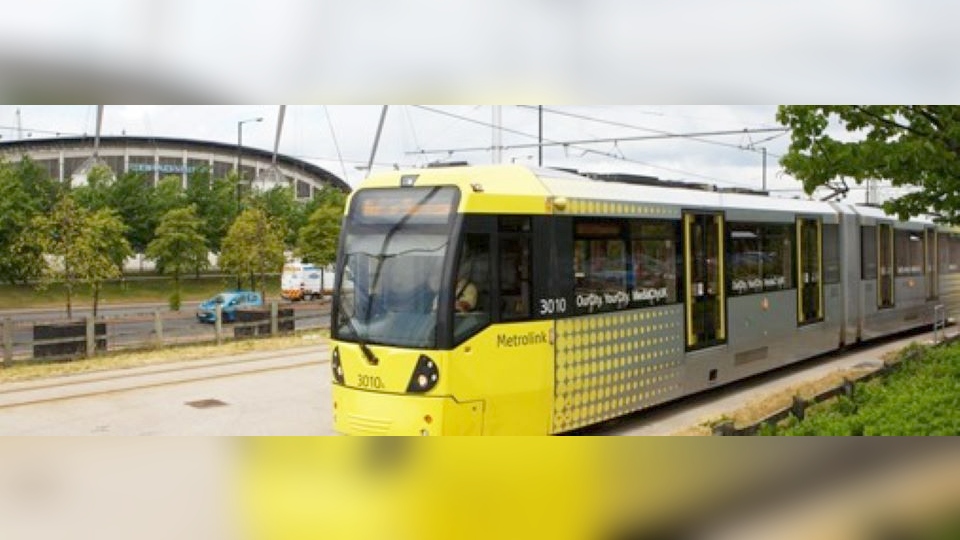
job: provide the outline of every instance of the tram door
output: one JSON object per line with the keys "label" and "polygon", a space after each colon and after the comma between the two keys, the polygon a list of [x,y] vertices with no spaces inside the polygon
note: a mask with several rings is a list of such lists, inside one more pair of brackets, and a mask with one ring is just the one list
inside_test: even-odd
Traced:
{"label": "tram door", "polygon": [[925,260],[925,280],[927,284],[927,300],[934,300],[938,298],[939,294],[939,278],[937,254],[938,254],[938,236],[935,229],[927,228],[924,232]]}
{"label": "tram door", "polygon": [[894,307],[894,234],[892,224],[877,224],[878,282],[878,307],[883,308]]}
{"label": "tram door", "polygon": [[696,349],[724,343],[726,340],[723,248],[724,220],[721,213],[697,214],[684,214],[684,258],[685,262],[684,285],[686,305],[687,350]]}
{"label": "tram door", "polygon": [[823,319],[822,260],[822,222],[818,219],[807,219],[801,218],[797,220],[798,272],[798,324],[805,324],[819,321]]}

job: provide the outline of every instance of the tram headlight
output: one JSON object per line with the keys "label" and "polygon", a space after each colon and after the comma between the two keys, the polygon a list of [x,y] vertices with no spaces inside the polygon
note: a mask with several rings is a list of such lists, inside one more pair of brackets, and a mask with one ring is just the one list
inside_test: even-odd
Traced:
{"label": "tram headlight", "polygon": [[425,355],[420,355],[406,391],[412,393],[424,393],[434,388],[439,380],[439,373],[438,368],[435,362]]}
{"label": "tram headlight", "polygon": [[336,346],[332,352],[331,363],[331,368],[333,377],[336,383],[340,384],[344,384],[345,380],[340,358],[339,350]]}

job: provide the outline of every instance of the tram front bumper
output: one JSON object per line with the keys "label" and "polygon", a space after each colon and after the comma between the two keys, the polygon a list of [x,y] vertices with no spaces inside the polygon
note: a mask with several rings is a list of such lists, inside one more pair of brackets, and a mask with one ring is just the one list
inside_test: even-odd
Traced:
{"label": "tram front bumper", "polygon": [[346,435],[481,435],[483,425],[483,401],[461,402],[449,397],[431,397],[419,395],[403,395],[365,391],[334,384],[332,388],[334,423],[335,430]]}

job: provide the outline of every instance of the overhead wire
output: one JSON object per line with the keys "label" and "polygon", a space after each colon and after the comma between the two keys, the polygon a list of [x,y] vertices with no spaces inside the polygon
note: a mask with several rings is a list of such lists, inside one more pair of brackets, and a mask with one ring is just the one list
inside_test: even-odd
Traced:
{"label": "overhead wire", "polygon": [[[751,189],[749,185],[721,178],[645,162],[638,160],[621,156],[613,153],[583,147],[580,142],[573,144],[544,138],[543,140],[553,145],[562,145],[565,149],[573,148],[584,152],[653,168],[723,183],[736,187]],[[437,114],[455,118],[466,122],[490,128],[500,129],[504,132],[535,139],[539,136],[522,131],[495,125],[491,123],[467,117],[427,106],[417,105],[415,107]]]}

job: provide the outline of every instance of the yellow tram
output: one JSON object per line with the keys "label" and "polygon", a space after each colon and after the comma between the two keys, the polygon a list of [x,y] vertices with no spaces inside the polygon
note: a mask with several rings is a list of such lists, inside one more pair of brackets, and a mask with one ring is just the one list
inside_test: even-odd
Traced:
{"label": "yellow tram", "polygon": [[[754,195],[593,180],[562,171],[514,166],[483,166],[398,171],[372,176],[350,196],[341,235],[331,327],[334,429],[345,434],[549,434],[573,430],[819,354],[862,339],[930,322],[934,305],[958,298],[957,278],[944,271],[960,244],[921,220],[899,223],[881,213],[832,203],[778,199]],[[922,242],[914,251],[868,250],[868,232],[887,227]],[[870,305],[883,283],[889,283],[891,304]]]}

